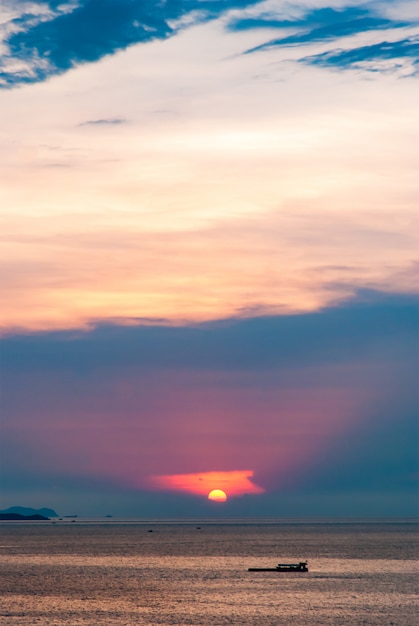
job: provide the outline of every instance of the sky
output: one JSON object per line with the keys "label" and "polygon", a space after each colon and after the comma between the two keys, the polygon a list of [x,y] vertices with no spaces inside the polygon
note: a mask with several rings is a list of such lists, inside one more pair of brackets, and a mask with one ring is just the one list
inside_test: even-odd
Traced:
{"label": "sky", "polygon": [[[151,517],[409,517],[418,513],[419,235],[418,194],[419,6],[416,0],[158,0],[3,0],[0,9],[0,286],[1,458],[2,508],[15,505],[55,508],[60,515]],[[227,502],[208,501],[212,489],[225,490]]]}

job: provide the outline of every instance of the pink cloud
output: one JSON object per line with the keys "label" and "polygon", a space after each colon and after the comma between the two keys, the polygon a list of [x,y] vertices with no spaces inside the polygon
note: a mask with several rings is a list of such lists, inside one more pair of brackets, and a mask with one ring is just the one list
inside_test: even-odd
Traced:
{"label": "pink cloud", "polygon": [[171,491],[180,491],[200,495],[206,495],[214,489],[220,489],[226,493],[228,497],[249,494],[261,494],[266,490],[253,482],[254,471],[250,470],[237,470],[235,471],[216,471],[193,474],[168,475],[164,476],[154,476],[149,480],[151,489]]}

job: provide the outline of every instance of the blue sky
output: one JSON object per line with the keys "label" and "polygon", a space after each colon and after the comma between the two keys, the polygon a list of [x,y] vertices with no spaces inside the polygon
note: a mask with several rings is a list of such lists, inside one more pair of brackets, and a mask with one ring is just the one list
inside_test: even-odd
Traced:
{"label": "blue sky", "polygon": [[[246,52],[254,52],[273,47],[299,47],[300,61],[353,69],[361,63],[370,64],[369,71],[377,70],[380,61],[410,59],[410,73],[416,73],[419,54],[419,43],[417,31],[419,17],[412,2],[335,2],[329,6],[325,3],[257,2],[253,0],[185,0],[158,2],[140,2],[133,0],[81,0],[73,2],[6,2],[3,11],[5,15],[3,24],[4,64],[0,75],[4,87],[43,80],[84,63],[91,63],[132,45],[175,36],[181,30],[206,21],[225,17],[224,27],[228,30],[264,30],[280,32],[280,37],[271,38]],[[316,55],[306,54],[306,47],[314,43],[328,43],[333,46],[332,50]],[[370,45],[360,45],[353,37],[371,32],[377,41]],[[14,65],[16,60],[21,61],[21,67]],[[401,12],[398,18],[398,4]]]}

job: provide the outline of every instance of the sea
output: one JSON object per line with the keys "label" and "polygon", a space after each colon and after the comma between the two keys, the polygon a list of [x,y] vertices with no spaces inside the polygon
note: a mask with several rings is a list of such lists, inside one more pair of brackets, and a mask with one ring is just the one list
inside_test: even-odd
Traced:
{"label": "sea", "polygon": [[[165,625],[221,626],[231,624],[249,626],[417,626],[419,622],[418,525],[410,520],[375,521],[285,520],[238,520],[224,521],[204,520],[164,521],[82,520],[50,522],[4,522],[1,526],[0,624],[9,626],[60,625]],[[295,563],[308,560],[309,572],[248,572],[250,567],[274,567],[279,563]]]}

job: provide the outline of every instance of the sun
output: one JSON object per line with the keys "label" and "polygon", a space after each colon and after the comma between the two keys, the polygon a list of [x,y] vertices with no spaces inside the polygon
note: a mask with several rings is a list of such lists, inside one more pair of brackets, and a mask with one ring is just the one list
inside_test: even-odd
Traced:
{"label": "sun", "polygon": [[213,489],[208,495],[208,499],[217,502],[224,502],[227,500],[227,496],[225,492],[223,490],[217,489]]}

